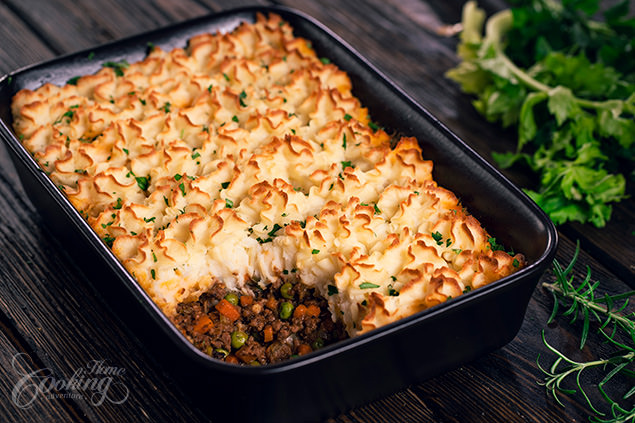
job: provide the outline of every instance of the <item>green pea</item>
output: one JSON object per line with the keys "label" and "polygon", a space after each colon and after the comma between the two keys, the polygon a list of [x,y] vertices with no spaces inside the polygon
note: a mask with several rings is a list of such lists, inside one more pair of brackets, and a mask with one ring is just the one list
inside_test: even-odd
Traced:
{"label": "green pea", "polygon": [[323,347],[324,345],[324,340],[321,338],[317,338],[312,344],[312,346],[313,350],[317,350]]}
{"label": "green pea", "polygon": [[281,319],[285,320],[291,317],[292,313],[293,313],[294,307],[292,303],[290,302],[283,302],[280,306],[279,315]]}
{"label": "green pea", "polygon": [[284,298],[288,299],[292,299],[293,297],[292,291],[293,287],[292,283],[286,282],[280,288],[280,293]]}
{"label": "green pea", "polygon": [[234,349],[238,349],[242,347],[245,343],[247,340],[248,336],[245,332],[241,331],[234,331],[231,335],[231,345]]}
{"label": "green pea", "polygon": [[214,351],[217,353],[222,355],[223,357],[224,358],[228,356],[229,354],[230,353],[226,350],[221,348],[218,348]]}
{"label": "green pea", "polygon": [[239,297],[234,293],[229,293],[223,298],[226,300],[230,303],[234,305],[238,305],[239,299]]}

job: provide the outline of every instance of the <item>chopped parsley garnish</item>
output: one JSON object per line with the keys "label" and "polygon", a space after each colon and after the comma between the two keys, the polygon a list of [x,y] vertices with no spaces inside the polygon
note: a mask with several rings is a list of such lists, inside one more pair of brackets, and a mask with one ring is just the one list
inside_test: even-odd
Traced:
{"label": "chopped parsley garnish", "polygon": [[108,247],[112,247],[113,244],[115,240],[115,238],[109,235],[106,235],[103,239],[106,244]]}
{"label": "chopped parsley garnish", "polygon": [[152,279],[156,279],[156,276],[155,269],[151,269],[151,275]]}
{"label": "chopped parsley garnish", "polygon": [[125,59],[118,62],[109,61],[102,64],[103,67],[108,67],[113,69],[115,73],[116,76],[123,76],[124,74],[124,69],[127,69],[130,65]]}
{"label": "chopped parsley garnish", "polygon": [[460,254],[462,251],[462,249],[458,248],[454,249],[451,250],[457,254]]}
{"label": "chopped parsley garnish", "polygon": [[327,290],[328,296],[331,296],[339,293],[337,286],[333,285],[327,285]]}
{"label": "chopped parsley garnish", "polygon": [[142,105],[145,106],[146,104],[146,100],[140,98],[139,100]]}
{"label": "chopped parsley garnish", "polygon": [[232,121],[233,121],[237,123],[239,122],[239,118],[235,115],[232,117]]}
{"label": "chopped parsley garnish", "polygon": [[388,295],[391,296],[399,296],[399,291],[395,290],[392,285],[388,285]]}
{"label": "chopped parsley garnish", "polygon": [[437,245],[442,245],[443,243],[442,238],[443,240],[443,236],[440,232],[436,231],[437,232],[431,233],[432,238],[436,241]]}
{"label": "chopped parsley garnish", "polygon": [[244,90],[240,93],[239,97],[239,101],[241,106],[243,107],[247,107],[247,106],[244,102],[244,100],[247,96],[246,92]]}
{"label": "chopped parsley garnish", "polygon": [[149,177],[135,177],[136,182],[140,189],[144,191],[147,190],[147,189],[149,185]]}
{"label": "chopped parsley garnish", "polygon": [[390,276],[390,277],[392,281],[396,281],[398,279],[394,276]]}
{"label": "chopped parsley garnish", "polygon": [[343,139],[342,146],[345,150],[347,147],[347,139],[346,134],[343,134]]}
{"label": "chopped parsley garnish", "polygon": [[200,157],[201,156],[199,152],[197,151],[195,151],[191,156],[192,159],[195,159]]}
{"label": "chopped parsley garnish", "polygon": [[368,124],[368,126],[374,131],[372,132],[377,132],[380,128],[377,124],[371,121]]}
{"label": "chopped parsley garnish", "polygon": [[170,102],[166,102],[161,108],[166,114],[169,113],[170,113],[170,108],[171,106]]}
{"label": "chopped parsley garnish", "polygon": [[321,60],[320,61],[324,64],[329,64],[331,63],[330,59],[326,58],[327,57],[323,57],[319,59]]}
{"label": "chopped parsley garnish", "polygon": [[148,42],[147,45],[148,53],[150,53],[154,51],[155,47],[154,43],[150,42]]}
{"label": "chopped parsley garnish", "polygon": [[164,201],[167,207],[168,206],[169,208],[169,202],[167,197],[163,196]]}
{"label": "chopped parsley garnish", "polygon": [[210,93],[211,93],[213,86],[213,84],[211,84],[207,87],[207,91]]}
{"label": "chopped parsley garnish", "polygon": [[155,253],[154,252],[153,250],[152,253],[153,261],[156,262],[158,261]]}
{"label": "chopped parsley garnish", "polygon": [[125,154],[128,155],[129,155],[129,150],[125,148],[122,149]]}
{"label": "chopped parsley garnish", "polygon": [[152,217],[150,218],[143,218],[143,220],[147,223],[154,222],[156,218],[157,217]]}
{"label": "chopped parsley garnish", "polygon": [[230,182],[229,181],[221,183],[221,187],[224,189],[228,188],[228,187],[230,184]]}
{"label": "chopped parsley garnish", "polygon": [[468,286],[465,287],[463,291],[464,294],[470,292],[472,289],[472,287],[468,285]]}
{"label": "chopped parsley garnish", "polygon": [[359,285],[360,290],[361,289],[369,289],[378,288],[381,286],[376,284],[368,282],[364,282]]}
{"label": "chopped parsley garnish", "polygon": [[230,77],[225,73],[222,74],[225,80],[229,82],[230,81]]}
{"label": "chopped parsley garnish", "polygon": [[351,161],[342,161],[341,164],[343,169],[344,169],[348,167],[354,168],[354,166]]}
{"label": "chopped parsley garnish", "polygon": [[182,182],[179,184],[179,188],[183,196],[186,196],[185,185],[184,187],[184,182]]}
{"label": "chopped parsley garnish", "polygon": [[512,262],[513,267],[519,267],[520,263],[519,263],[518,259],[514,258]]}
{"label": "chopped parsley garnish", "polygon": [[229,199],[225,199],[225,207],[228,208],[233,208],[234,206],[234,205],[233,201]]}
{"label": "chopped parsley garnish", "polygon": [[71,78],[66,81],[66,84],[71,85],[77,85],[77,83],[80,78],[80,76],[76,76]]}
{"label": "chopped parsley garnish", "polygon": [[117,198],[116,204],[113,207],[113,209],[121,209],[122,207],[122,200],[121,198]]}
{"label": "chopped parsley garnish", "polygon": [[490,237],[488,240],[491,246],[491,250],[494,251],[495,251],[499,250],[504,251],[504,247],[503,245],[498,243],[494,237]]}
{"label": "chopped parsley garnish", "polygon": [[381,214],[381,210],[378,208],[377,204],[375,204],[373,205],[374,209],[374,214]]}
{"label": "chopped parsley garnish", "polygon": [[347,112],[344,116],[344,118],[346,121],[350,121],[352,118],[353,117],[349,114]]}
{"label": "chopped parsley garnish", "polygon": [[314,255],[319,254],[320,252],[320,250],[316,249],[314,249],[310,252]]}
{"label": "chopped parsley garnish", "polygon": [[177,174],[174,175],[175,182],[176,181],[178,181],[182,179],[182,175],[177,173]]}
{"label": "chopped parsley garnish", "polygon": [[452,243],[452,241],[449,237],[446,241],[446,247],[449,247]]}
{"label": "chopped parsley garnish", "polygon": [[268,233],[269,236],[272,237],[276,236],[276,232],[281,229],[283,227],[276,223],[275,225],[274,223],[273,229],[269,232]]}

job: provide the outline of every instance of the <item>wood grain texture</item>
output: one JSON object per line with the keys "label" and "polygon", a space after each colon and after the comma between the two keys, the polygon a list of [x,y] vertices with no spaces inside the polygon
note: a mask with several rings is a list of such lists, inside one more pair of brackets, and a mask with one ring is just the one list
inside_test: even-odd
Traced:
{"label": "wood grain texture", "polygon": [[[117,315],[117,305],[103,299],[98,290],[88,283],[74,256],[58,244],[22,188],[4,147],[0,147],[0,361],[5,370],[0,385],[0,414],[12,421],[84,421],[97,422],[174,421],[203,422],[213,420],[215,416],[203,413],[179,390],[170,373],[170,366],[156,360],[157,350],[145,343],[136,326]],[[562,318],[546,329],[553,299],[541,288],[537,288],[530,302],[524,323],[517,337],[505,347],[450,372],[329,419],[330,423],[377,422],[559,422],[586,421],[588,410],[579,397],[563,397],[564,409],[545,393],[536,361],[539,353],[546,364],[550,364],[548,350],[539,339],[543,328],[550,343],[575,357],[586,358],[610,352],[608,347],[595,340],[582,350],[578,349],[580,325],[569,325]],[[456,40],[438,37],[435,26],[460,20],[460,1],[435,2],[411,0],[293,1],[276,1],[308,13],[327,25],[490,161],[489,152],[512,148],[514,135],[484,121],[457,87],[442,76],[446,70],[458,62],[454,51]],[[187,0],[183,1],[156,0],[148,2],[131,0],[77,1],[8,0],[0,5],[1,33],[5,41],[0,49],[0,73],[20,66],[212,12],[253,4],[272,4],[264,1]],[[15,380],[9,373],[8,360],[18,352],[27,352],[35,361],[24,369],[49,368],[57,378],[67,378],[92,360],[106,359],[112,365],[126,369],[124,382],[131,395],[123,404],[92,405],[86,398],[54,399],[37,403],[33,417],[16,408],[9,399]],[[632,255],[617,253],[633,242],[621,225],[633,223],[633,207],[629,206],[616,210],[617,224],[596,233],[585,226],[569,225],[563,231],[557,259],[565,264],[573,254],[575,240],[582,237],[584,249],[575,273],[583,276],[587,264],[607,292],[624,292],[627,271],[634,261]],[[489,14],[505,6],[501,0],[482,1]],[[521,172],[506,172],[516,182],[526,183],[532,179]],[[547,272],[541,281],[551,281],[553,276]],[[591,390],[592,399],[598,399],[597,392]]]}
{"label": "wood grain texture", "polygon": [[27,23],[23,22],[4,2],[0,4],[0,34],[2,41],[2,47],[0,47],[0,76],[24,66],[40,61],[53,58],[54,54],[47,46],[45,42],[32,32]]}
{"label": "wood grain texture", "polygon": [[84,416],[74,409],[72,404],[59,396],[60,392],[56,390],[51,391],[50,396],[37,395],[33,398],[34,390],[29,388],[37,375],[50,375],[49,370],[39,365],[34,360],[39,358],[25,349],[20,340],[7,325],[0,321],[0,396],[5,399],[0,404],[0,414],[4,421],[43,423],[65,423],[70,421],[81,422],[87,421]]}

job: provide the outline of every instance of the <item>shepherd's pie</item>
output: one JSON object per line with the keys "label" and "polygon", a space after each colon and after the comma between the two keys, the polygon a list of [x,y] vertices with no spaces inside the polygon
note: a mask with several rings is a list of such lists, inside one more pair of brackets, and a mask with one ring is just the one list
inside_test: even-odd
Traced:
{"label": "shepherd's pie", "polygon": [[167,52],[155,46],[143,61],[128,64],[125,60],[106,63],[97,73],[71,79],[62,87],[47,84],[35,90],[21,90],[13,99],[14,128],[22,143],[165,314],[174,319],[178,305],[194,301],[217,284],[242,296],[277,283],[304,284],[327,302],[332,319],[342,323],[349,336],[361,334],[507,276],[525,265],[525,257],[500,250],[475,218],[469,215],[453,193],[437,185],[432,176],[433,163],[424,160],[416,138],[394,138],[370,119],[368,112],[353,95],[350,77],[327,59],[318,57],[308,41],[293,35],[291,26],[276,15],[260,16],[254,24],[243,23],[230,34],[200,34],[190,39],[187,46]]}

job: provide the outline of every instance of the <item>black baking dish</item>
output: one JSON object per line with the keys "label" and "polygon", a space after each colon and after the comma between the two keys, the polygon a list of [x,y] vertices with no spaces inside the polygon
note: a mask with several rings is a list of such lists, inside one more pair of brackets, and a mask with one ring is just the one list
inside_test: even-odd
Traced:
{"label": "black baking dish", "polygon": [[[27,193],[53,230],[60,229],[63,246],[81,254],[96,288],[108,298],[119,297],[127,307],[108,301],[131,322],[148,321],[152,327],[151,335],[138,333],[148,342],[161,346],[160,352],[172,366],[171,373],[183,382],[197,404],[205,407],[213,421],[226,421],[228,412],[238,406],[246,421],[313,421],[323,419],[451,369],[504,345],[516,335],[523,320],[527,304],[538,280],[555,254],[557,235],[553,224],[533,202],[430,114],[389,81],[345,43],[316,21],[291,9],[274,7],[250,7],[211,15],[102,46],[16,71],[0,80],[0,133],[11,155]],[[253,21],[257,13],[278,13],[293,26],[296,35],[309,39],[320,56],[327,57],[350,75],[354,93],[369,110],[374,119],[387,128],[419,139],[425,158],[434,161],[434,176],[440,185],[456,193],[470,212],[500,241],[526,256],[529,265],[511,276],[433,308],[353,339],[347,340],[302,357],[278,364],[259,367],[239,367],[214,360],[195,349],[161,312],[20,144],[11,128],[11,98],[20,88],[34,89],[46,82],[63,85],[70,77],[97,72],[103,62],[126,59],[129,63],[143,59],[149,42],[167,49],[184,46],[188,38],[201,32],[230,31],[242,21]],[[108,284],[96,283],[108,279]]]}

